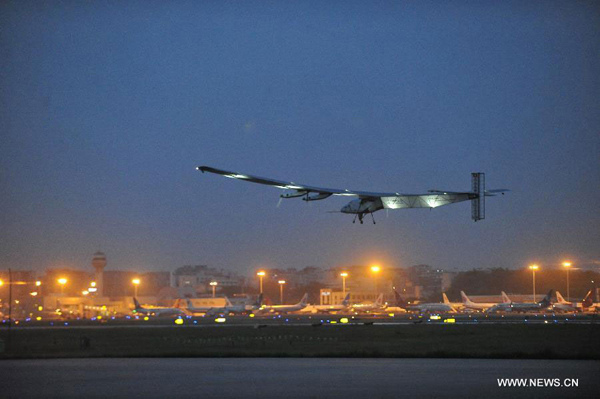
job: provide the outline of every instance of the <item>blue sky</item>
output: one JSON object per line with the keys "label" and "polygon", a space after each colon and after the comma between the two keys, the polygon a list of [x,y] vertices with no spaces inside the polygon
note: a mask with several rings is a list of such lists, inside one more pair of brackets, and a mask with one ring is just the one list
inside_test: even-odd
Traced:
{"label": "blue sky", "polygon": [[[586,268],[599,268],[600,132],[600,7],[590,2],[294,2],[81,2],[16,2],[0,5],[0,129],[3,135],[0,150],[0,268],[87,267],[95,250],[106,251],[111,269],[168,270],[184,264],[204,264],[250,272],[259,267],[337,266],[373,262],[400,267],[424,262],[440,268],[519,267],[535,261],[548,268],[567,258]],[[468,202],[438,209],[378,212],[378,225],[352,225],[351,217],[326,212],[340,209],[347,201],[338,197],[310,204],[289,200],[277,208],[279,190],[197,173],[198,164],[315,185],[374,191],[423,192],[428,189],[468,190],[472,171],[486,171],[487,186],[512,189],[506,197],[487,199],[487,220],[473,224]]]}

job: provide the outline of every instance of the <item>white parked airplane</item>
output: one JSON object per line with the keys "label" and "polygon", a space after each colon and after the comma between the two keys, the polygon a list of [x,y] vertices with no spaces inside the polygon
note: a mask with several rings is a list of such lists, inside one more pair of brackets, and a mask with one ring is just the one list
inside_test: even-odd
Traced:
{"label": "white parked airplane", "polygon": [[[518,303],[512,302],[506,294],[502,291],[503,303],[498,304],[488,309],[487,308],[487,312],[535,312],[544,311],[552,305],[552,296],[555,290],[550,290],[546,296],[542,300],[538,302],[530,302]],[[510,302],[505,302],[506,299]]]}
{"label": "white parked airplane", "polygon": [[200,314],[212,315],[221,314],[227,314],[231,313],[238,314],[253,310],[259,308],[262,301],[262,294],[260,294],[255,304],[251,306],[241,305],[233,305],[228,298],[225,298],[226,303],[225,306],[219,307],[212,306],[208,307],[194,307],[190,299],[186,300],[187,307],[183,308],[180,306],[181,302],[179,301],[178,307],[183,309],[186,313],[191,315]]}
{"label": "white parked airplane", "polygon": [[313,313],[320,313],[341,312],[349,309],[349,299],[350,295],[349,292],[340,304],[324,305],[310,305],[301,310]]}
{"label": "white parked airplane", "polygon": [[446,294],[447,293],[442,293],[443,301],[443,303],[450,306],[454,309],[458,311],[462,311],[465,307],[463,303],[464,302],[451,302],[448,298]]}
{"label": "white parked airplane", "polygon": [[552,307],[555,310],[561,312],[568,312],[566,313],[574,312],[578,312],[582,310],[578,308],[577,309],[576,304],[566,301],[558,291],[556,291],[556,293],[557,303],[553,304]]}
{"label": "white parked airplane", "polygon": [[397,306],[404,308],[408,311],[421,312],[425,312],[429,313],[434,312],[449,312],[456,313],[456,309],[449,304],[441,303],[429,303],[409,304],[404,300],[396,290],[394,290],[395,297]]}
{"label": "white parked airplane", "polygon": [[267,312],[278,313],[285,313],[299,311],[305,308],[308,304],[308,293],[305,293],[301,300],[297,304],[291,305],[263,305],[259,308],[254,311],[254,313],[263,313]]}
{"label": "white parked airplane", "polygon": [[472,220],[477,221],[485,218],[485,197],[510,191],[505,189],[485,190],[485,173],[472,173],[472,191],[458,192],[439,190],[429,190],[427,194],[409,194],[370,192],[339,189],[323,188],[243,174],[227,171],[206,166],[198,166],[197,170],[216,174],[235,179],[272,186],[281,189],[290,190],[279,197],[282,199],[302,197],[304,201],[311,201],[322,200],[332,196],[359,197],[341,208],[341,213],[355,215],[353,223],[358,216],[359,223],[363,223],[363,219],[366,214],[371,214],[382,209],[433,208],[454,203],[470,200],[472,205]]}
{"label": "white parked airplane", "polygon": [[384,294],[382,292],[377,298],[375,302],[371,303],[360,303],[352,305],[352,310],[358,312],[368,312],[379,311],[385,309],[387,305],[383,301]]}
{"label": "white parked airplane", "polygon": [[[472,302],[466,294],[461,290],[461,296],[463,305],[465,309],[475,310],[480,311],[485,311],[490,308],[494,306],[498,305],[498,303],[478,303]],[[510,303],[510,301],[504,293],[503,297],[503,302]]]}
{"label": "white parked airplane", "polygon": [[149,307],[151,308],[142,307],[136,298],[133,298],[134,304],[134,313],[149,315],[158,316],[165,316],[182,315],[186,314],[179,308],[155,307]]}

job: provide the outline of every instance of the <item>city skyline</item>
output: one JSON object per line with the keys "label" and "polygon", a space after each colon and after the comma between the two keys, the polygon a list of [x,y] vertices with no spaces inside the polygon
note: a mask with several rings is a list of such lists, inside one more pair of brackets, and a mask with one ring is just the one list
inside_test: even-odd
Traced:
{"label": "city skyline", "polygon": [[[177,7],[159,3],[129,2],[119,7],[97,3],[14,2],[1,5],[0,23],[7,28],[0,39],[0,51],[5,67],[0,75],[0,121],[4,139],[0,151],[0,269],[42,269],[88,265],[90,255],[99,249],[107,253],[110,268],[155,271],[199,262],[241,273],[259,268],[379,264],[404,267],[420,263],[455,270],[558,264],[568,258],[577,267],[596,270],[600,265],[599,249],[600,151],[600,77],[598,8],[592,4],[506,1],[465,8],[453,3],[431,4],[346,2],[343,8],[334,3],[265,4],[261,2],[183,4]],[[376,214],[377,225],[353,225],[347,216],[326,212],[339,209],[347,200],[332,199],[311,204],[285,201],[277,208],[279,191],[200,174],[194,169],[201,164],[306,184],[362,190],[420,193],[430,189],[469,190],[471,172],[485,172],[487,188],[510,188],[506,196],[486,200],[486,219],[473,224],[467,203],[431,210],[410,210]]]}

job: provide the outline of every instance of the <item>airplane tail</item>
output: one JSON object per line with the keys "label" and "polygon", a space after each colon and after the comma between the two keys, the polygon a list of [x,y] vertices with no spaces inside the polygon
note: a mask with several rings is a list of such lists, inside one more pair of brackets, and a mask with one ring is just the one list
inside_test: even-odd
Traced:
{"label": "airplane tail", "polygon": [[463,304],[471,304],[472,302],[468,297],[464,291],[461,291],[461,297]]}
{"label": "airplane tail", "polygon": [[305,293],[300,302],[299,301],[299,305],[304,306],[306,306],[308,303],[308,293]]}
{"label": "airplane tail", "polygon": [[512,302],[508,296],[504,291],[501,291],[502,301],[502,303],[512,303]]}
{"label": "airplane tail", "polygon": [[350,295],[351,294],[347,293],[341,304],[344,306],[348,306],[349,305],[349,301]]}
{"label": "airplane tail", "polygon": [[407,304],[406,302],[396,290],[393,290],[397,307],[405,308]]}
{"label": "airplane tail", "polygon": [[445,304],[449,304],[447,305],[451,304],[451,303],[448,298],[446,294],[447,293],[444,293],[442,294],[443,298],[443,303]]}
{"label": "airplane tail", "polygon": [[225,307],[231,307],[233,306],[228,297],[225,296]]}
{"label": "airplane tail", "polygon": [[560,304],[567,303],[568,303],[563,297],[560,293],[561,292],[556,291],[557,302]]}
{"label": "airplane tail", "polygon": [[375,302],[375,305],[380,306],[384,305],[383,304],[383,296],[384,296],[382,292],[377,298]]}
{"label": "airplane tail", "polygon": [[142,308],[140,304],[137,299],[138,298],[133,297],[134,306],[136,310]]}
{"label": "airplane tail", "polygon": [[592,290],[589,290],[582,302],[582,307],[584,308],[588,308],[593,306]]}
{"label": "airplane tail", "polygon": [[263,302],[263,293],[260,293],[258,297],[257,298],[256,302],[254,303],[254,307],[259,308],[262,306]]}
{"label": "airplane tail", "polygon": [[552,303],[552,295],[554,294],[554,290],[552,288],[540,302],[538,302],[542,307],[546,307],[551,305]]}

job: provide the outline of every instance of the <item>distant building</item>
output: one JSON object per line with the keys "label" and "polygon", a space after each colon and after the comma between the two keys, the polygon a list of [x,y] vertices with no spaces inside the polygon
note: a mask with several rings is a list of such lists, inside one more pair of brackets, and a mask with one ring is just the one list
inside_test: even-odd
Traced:
{"label": "distant building", "polygon": [[[366,303],[374,303],[380,294],[374,291],[347,291],[344,295],[343,291],[336,291],[329,289],[320,289],[320,298],[319,305],[332,305],[341,304],[347,294],[349,294],[349,304]],[[387,295],[384,295],[384,301],[391,301],[391,294]]]}
{"label": "distant building", "polygon": [[443,278],[445,271],[441,269],[435,269],[428,265],[421,264],[419,265],[412,266],[407,270],[408,277],[416,287],[414,293],[416,299],[431,297],[440,296],[443,290]]}
{"label": "distant building", "polygon": [[173,272],[173,276],[175,287],[191,287],[200,295],[211,291],[210,282],[217,281],[217,290],[226,287],[242,287],[245,283],[245,278],[236,273],[208,267],[207,265],[187,265],[178,268]]}

